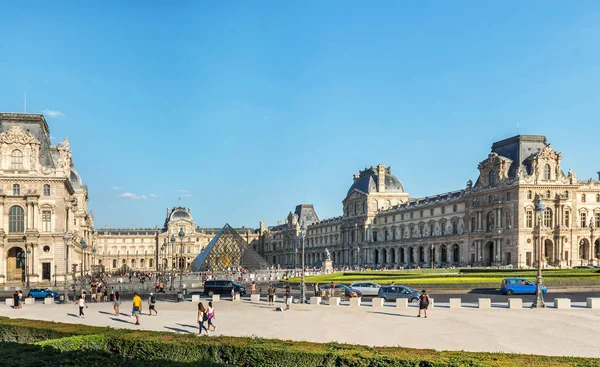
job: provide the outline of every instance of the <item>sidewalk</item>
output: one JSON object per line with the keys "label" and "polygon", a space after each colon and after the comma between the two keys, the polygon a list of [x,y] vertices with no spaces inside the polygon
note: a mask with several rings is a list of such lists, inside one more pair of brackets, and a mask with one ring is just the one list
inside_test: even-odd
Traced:
{"label": "sidewalk", "polygon": [[[543,309],[534,310],[530,309],[513,310],[497,307],[487,310],[472,308],[455,309],[437,308],[430,309],[428,319],[416,318],[417,308],[399,309],[392,307],[373,308],[367,307],[292,305],[289,311],[279,312],[265,303],[255,304],[247,302],[220,301],[215,303],[217,334],[232,336],[255,336],[288,340],[302,340],[318,342],[335,342],[381,346],[399,346],[415,348],[430,348],[438,350],[455,350],[501,352],[567,356],[600,357],[600,346],[597,341],[600,310],[574,308],[569,310]],[[179,303],[161,302],[157,304],[158,316],[147,316],[145,305],[140,327],[134,326],[129,301],[121,306],[122,315],[115,316],[111,304],[90,304],[84,320],[76,317],[78,309],[74,304],[62,305],[44,305],[39,303],[25,306],[20,311],[1,304],[0,316],[34,319],[88,325],[197,334],[197,304],[190,302]]]}

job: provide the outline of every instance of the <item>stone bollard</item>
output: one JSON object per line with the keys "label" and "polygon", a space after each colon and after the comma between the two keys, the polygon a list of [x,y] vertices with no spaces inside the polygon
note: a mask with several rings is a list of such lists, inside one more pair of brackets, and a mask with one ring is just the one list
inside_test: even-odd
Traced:
{"label": "stone bollard", "polygon": [[478,301],[478,308],[481,309],[490,309],[491,307],[491,299],[489,298],[479,298]]}
{"label": "stone bollard", "polygon": [[509,309],[522,309],[522,299],[520,298],[509,298],[508,301]]}
{"label": "stone bollard", "polygon": [[200,302],[200,295],[195,294],[193,295],[192,296],[192,302],[196,303],[199,302]]}
{"label": "stone bollard", "polygon": [[600,298],[592,298],[590,297],[586,299],[586,307],[589,308],[596,309],[600,308]]}
{"label": "stone bollard", "polygon": [[434,299],[430,297],[429,300],[429,308],[434,308]]}
{"label": "stone bollard", "polygon": [[273,301],[274,303],[278,301],[278,299],[277,295],[273,295]]}
{"label": "stone bollard", "polygon": [[254,303],[259,303],[260,301],[260,294],[252,294],[251,297],[251,302]]}
{"label": "stone bollard", "polygon": [[383,307],[384,305],[384,300],[385,299],[376,297],[372,299],[372,307]]}
{"label": "stone bollard", "polygon": [[234,293],[233,298],[232,296],[232,301],[241,301],[241,295],[237,293]]}
{"label": "stone bollard", "polygon": [[329,300],[329,306],[339,306],[340,302],[340,297],[330,297]]}
{"label": "stone bollard", "polygon": [[215,302],[220,301],[220,295],[216,294],[213,294],[212,298],[212,302]]}
{"label": "stone bollard", "polygon": [[27,299],[26,297],[24,301],[25,305],[31,305],[35,304],[35,298],[29,297]]}
{"label": "stone bollard", "polygon": [[571,300],[568,298],[555,298],[554,301],[554,307],[557,309],[570,309],[571,307]]}
{"label": "stone bollard", "polygon": [[310,296],[310,304],[313,305],[320,305],[321,303],[321,297],[316,296],[312,296],[311,298]]}
{"label": "stone bollard", "polygon": [[450,298],[449,301],[449,307],[452,309],[456,308],[460,308],[462,307],[461,303],[461,299],[459,298]]}
{"label": "stone bollard", "polygon": [[361,298],[359,297],[352,297],[354,298],[350,298],[349,303],[350,306],[353,307],[360,307],[361,303]]}
{"label": "stone bollard", "polygon": [[55,302],[53,298],[44,298],[44,304],[54,304]]}
{"label": "stone bollard", "polygon": [[397,298],[396,301],[396,307],[399,308],[408,308],[408,299],[404,298]]}
{"label": "stone bollard", "polygon": [[11,306],[10,307],[14,306],[14,299],[12,298],[6,298],[5,302],[7,306]]}

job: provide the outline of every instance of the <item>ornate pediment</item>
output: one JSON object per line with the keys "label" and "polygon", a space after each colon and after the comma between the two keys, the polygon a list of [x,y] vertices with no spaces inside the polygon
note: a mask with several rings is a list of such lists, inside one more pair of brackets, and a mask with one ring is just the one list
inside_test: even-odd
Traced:
{"label": "ornate pediment", "polygon": [[0,134],[0,143],[11,144],[20,144],[24,145],[33,144],[41,144],[30,132],[24,130],[21,126],[17,125],[13,125],[10,129]]}
{"label": "ornate pediment", "polygon": [[478,181],[478,186],[494,186],[505,181],[509,178],[509,169],[512,163],[511,159],[501,156],[494,152],[491,152],[488,156],[488,158],[479,163],[478,168],[480,172],[480,177]]}

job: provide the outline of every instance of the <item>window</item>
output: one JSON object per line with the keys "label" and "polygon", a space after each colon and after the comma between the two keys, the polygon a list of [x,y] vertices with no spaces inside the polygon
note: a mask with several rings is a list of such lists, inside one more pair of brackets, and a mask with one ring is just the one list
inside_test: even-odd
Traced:
{"label": "window", "polygon": [[20,194],[20,185],[18,184],[13,184],[13,195],[15,196],[19,196]]}
{"label": "window", "polygon": [[546,164],[544,168],[544,179],[546,180],[550,180],[551,178],[551,172],[550,165],[548,164]]}
{"label": "window", "polygon": [[586,195],[584,194],[582,194],[581,198],[581,202],[584,202],[585,204],[586,200]]}
{"label": "window", "polygon": [[506,195],[506,199],[507,201],[511,201],[512,199],[512,192],[507,192]]}
{"label": "window", "polygon": [[568,200],[569,196],[569,191],[565,191],[565,198],[567,198]]}
{"label": "window", "polygon": [[457,222],[453,222],[452,225],[452,233],[453,235],[457,235],[458,233],[458,224]]}
{"label": "window", "polygon": [[389,240],[389,233],[387,229],[384,232],[384,240],[387,241]]}
{"label": "window", "polygon": [[363,213],[366,213],[366,201],[363,201]]}
{"label": "window", "polygon": [[526,214],[526,227],[529,228],[533,228],[533,212],[531,211],[527,211]]}
{"label": "window", "polygon": [[492,171],[490,171],[489,176],[489,185],[492,186],[496,184],[496,177],[494,172]]}
{"label": "window", "polygon": [[433,236],[434,234],[435,227],[433,223],[431,223],[429,227],[430,227],[430,236]]}
{"label": "window", "polygon": [[384,217],[384,222],[387,223],[388,223],[388,217]]}
{"label": "window", "polygon": [[474,217],[471,217],[471,231],[474,232],[476,231],[476,217],[472,216]]}
{"label": "window", "polygon": [[445,214],[445,206],[442,206],[441,209],[441,213],[444,214]]}
{"label": "window", "polygon": [[453,212],[457,212],[457,204],[454,204],[453,207]]}
{"label": "window", "polygon": [[596,197],[596,202],[600,202],[600,194],[597,194]]}
{"label": "window", "polygon": [[9,232],[24,232],[24,211],[21,207],[17,206],[12,206],[9,211]]}
{"label": "window", "polygon": [[404,218],[404,214],[401,214],[401,219],[403,222]]}
{"label": "window", "polygon": [[583,212],[581,212],[580,215],[580,227],[586,227],[587,219],[587,213]]}
{"label": "window", "polygon": [[43,248],[43,252],[48,253],[50,251],[50,247],[48,246],[44,246]]}
{"label": "window", "polygon": [[373,231],[373,242],[377,242],[377,231]]}
{"label": "window", "polygon": [[445,231],[446,227],[446,223],[445,222],[441,222],[443,223],[440,223],[441,234],[442,236],[446,234]]}
{"label": "window", "polygon": [[527,192],[527,199],[532,199],[532,191],[530,190],[528,191]]}
{"label": "window", "polygon": [[544,226],[547,227],[552,227],[552,213],[551,209],[547,208],[544,212]]}
{"label": "window", "polygon": [[19,150],[13,150],[11,154],[11,168],[14,169],[22,169],[23,167],[23,153]]}
{"label": "window", "polygon": [[44,184],[43,189],[43,195],[46,196],[50,196],[51,194],[50,189],[50,185],[48,184]]}
{"label": "window", "polygon": [[569,227],[570,225],[570,212],[566,211],[565,214],[564,218],[565,222],[565,226]]}
{"label": "window", "polygon": [[413,219],[413,212],[411,212],[410,215],[410,219]]}
{"label": "window", "polygon": [[434,214],[434,210],[432,207],[430,210],[430,216],[433,216]]}
{"label": "window", "polygon": [[595,227],[598,228],[600,227],[600,213],[595,213]]}
{"label": "window", "polygon": [[512,214],[509,212],[507,212],[506,215],[506,228],[512,228]]}
{"label": "window", "polygon": [[546,198],[549,199],[551,198],[551,194],[550,190],[547,190],[546,193]]}
{"label": "window", "polygon": [[420,210],[420,216],[422,219],[423,215],[423,210]]}
{"label": "window", "polygon": [[424,226],[425,225],[421,224],[419,226],[419,231],[420,237],[423,237],[424,233]]}
{"label": "window", "polygon": [[42,211],[42,231],[45,232],[51,232],[51,211],[47,210],[43,210],[45,211]]}

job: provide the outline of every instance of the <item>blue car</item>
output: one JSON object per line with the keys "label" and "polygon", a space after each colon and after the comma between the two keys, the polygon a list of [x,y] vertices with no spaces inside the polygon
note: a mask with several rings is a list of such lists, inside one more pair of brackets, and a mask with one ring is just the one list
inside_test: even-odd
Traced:
{"label": "blue car", "polygon": [[58,297],[58,293],[49,289],[50,288],[31,288],[27,296],[29,298],[41,299],[48,298],[52,298],[54,299]]}
{"label": "blue car", "polygon": [[[507,278],[503,280],[500,289],[501,293],[506,295],[521,294],[536,294],[536,283],[527,279],[523,278]],[[547,291],[546,287],[542,285],[542,291],[544,295]]]}

